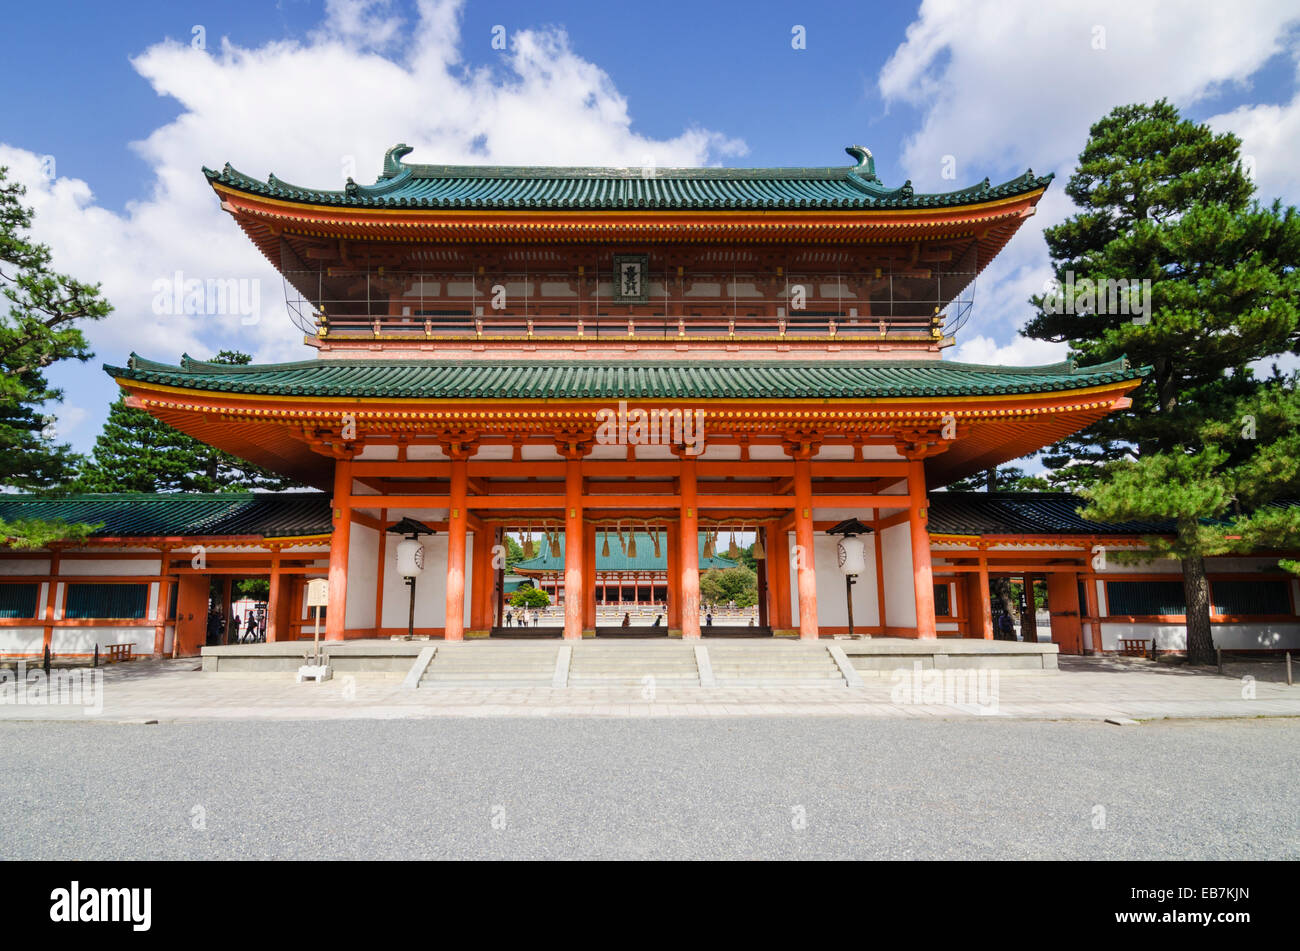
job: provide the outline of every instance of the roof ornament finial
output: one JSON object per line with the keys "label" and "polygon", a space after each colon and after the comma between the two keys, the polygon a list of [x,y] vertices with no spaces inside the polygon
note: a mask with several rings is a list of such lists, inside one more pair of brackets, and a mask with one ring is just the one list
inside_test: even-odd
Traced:
{"label": "roof ornament finial", "polygon": [[388,150],[385,155],[383,166],[382,178],[391,178],[400,174],[403,169],[401,159],[406,155],[412,152],[413,148],[403,143],[399,143]]}
{"label": "roof ornament finial", "polygon": [[876,180],[876,174],[873,155],[868,148],[858,145],[851,145],[845,149],[846,153],[853,157],[857,160],[857,165],[853,168],[854,173],[868,179]]}

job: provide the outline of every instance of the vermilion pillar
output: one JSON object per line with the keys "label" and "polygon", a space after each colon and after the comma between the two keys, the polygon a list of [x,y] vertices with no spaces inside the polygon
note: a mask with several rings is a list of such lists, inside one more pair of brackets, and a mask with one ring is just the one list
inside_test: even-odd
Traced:
{"label": "vermilion pillar", "polygon": [[980,625],[971,627],[982,638],[988,640],[993,639],[994,635],[992,620],[987,557],[982,551],[979,560],[979,571],[977,575],[978,590],[977,591],[978,599],[972,603],[972,609],[980,611]]}
{"label": "vermilion pillar", "polygon": [[682,623],[680,573],[679,565],[680,559],[680,530],[677,524],[669,524],[666,530],[667,596],[667,627],[670,632],[680,633]]}
{"label": "vermilion pillar", "polygon": [[47,587],[44,611],[43,649],[51,647],[55,615],[55,605],[59,589],[58,577],[60,573],[60,565],[61,553],[57,546],[52,552],[50,560],[49,579]]}
{"label": "vermilion pillar", "polygon": [[584,632],[594,636],[597,621],[596,586],[596,528],[594,524],[584,526],[583,530],[584,548],[583,624]]}
{"label": "vermilion pillar", "polygon": [[775,615],[772,625],[774,630],[788,630],[791,625],[790,572],[790,552],[787,528],[777,523],[768,534],[767,553],[774,595]]}
{"label": "vermilion pillar", "polygon": [[467,529],[467,454],[463,452],[453,452],[450,466],[450,481],[446,599],[444,638],[449,641],[461,641],[464,637],[465,561]]}
{"label": "vermilion pillar", "polygon": [[270,643],[280,639],[280,605],[282,600],[280,567],[281,563],[281,549],[277,547],[272,550],[269,580],[269,589],[267,611],[266,642]]}
{"label": "vermilion pillar", "polygon": [[351,521],[352,463],[350,458],[336,459],[333,493],[333,521],[328,574],[328,605],[326,611],[326,640],[344,640],[346,613],[347,577]]}
{"label": "vermilion pillar", "polygon": [[924,466],[923,460],[915,459],[908,463],[909,520],[914,579],[917,631],[918,638],[937,638],[935,618],[933,579],[926,511],[927,499]]}
{"label": "vermilion pillar", "polygon": [[679,546],[681,631],[683,638],[700,638],[699,547],[696,459],[683,453],[680,458],[680,535]]}
{"label": "vermilion pillar", "polygon": [[808,454],[802,454],[794,460],[795,501],[796,555],[797,580],[799,600],[799,634],[801,639],[815,639],[818,635],[817,602],[814,550],[814,533],[812,513],[811,460]]}
{"label": "vermilion pillar", "polygon": [[[153,655],[154,659],[162,659],[164,651],[166,623],[170,598],[170,589],[172,582],[168,580],[164,580],[159,583],[159,590],[155,613],[155,637]],[[165,563],[168,554],[164,550],[163,559]]]}
{"label": "vermilion pillar", "polygon": [[473,532],[473,559],[471,571],[470,618],[471,628],[476,631],[483,631],[489,628],[487,595],[490,589],[491,539],[490,532],[486,525]]}
{"label": "vermilion pillar", "polygon": [[569,452],[565,466],[565,557],[564,580],[564,639],[577,640],[582,639],[584,618],[584,572],[583,567],[584,541],[582,506],[582,480],[581,457],[577,452]]}

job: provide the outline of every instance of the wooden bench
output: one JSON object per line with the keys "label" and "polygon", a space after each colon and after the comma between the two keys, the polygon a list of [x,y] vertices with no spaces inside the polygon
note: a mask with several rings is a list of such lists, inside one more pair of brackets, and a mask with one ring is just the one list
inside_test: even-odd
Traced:
{"label": "wooden bench", "polygon": [[108,645],[106,649],[106,663],[114,663],[132,660],[132,655],[133,645],[129,644],[117,644],[115,645]]}
{"label": "wooden bench", "polygon": [[1120,656],[1154,657],[1154,640],[1122,638],[1119,641],[1119,652]]}

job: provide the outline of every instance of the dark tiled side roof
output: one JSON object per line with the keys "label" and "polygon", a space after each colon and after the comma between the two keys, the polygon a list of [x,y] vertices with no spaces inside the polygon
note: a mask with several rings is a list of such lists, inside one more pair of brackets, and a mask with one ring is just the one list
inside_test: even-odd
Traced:
{"label": "dark tiled side roof", "polygon": [[1173,531],[1172,522],[1129,522],[1114,524],[1085,521],[1076,512],[1084,503],[1083,498],[1067,493],[998,492],[939,492],[930,494],[928,526],[931,534],[991,535],[1017,534],[1040,535],[1044,534],[1081,535],[1117,534],[1123,535],[1159,534]]}
{"label": "dark tiled side roof", "polygon": [[61,497],[41,497],[26,495],[0,495],[0,520],[32,518],[99,525],[94,537],[225,536],[235,535],[265,537],[329,534],[332,527],[327,495],[323,493],[293,493],[168,494],[128,493],[80,494]]}

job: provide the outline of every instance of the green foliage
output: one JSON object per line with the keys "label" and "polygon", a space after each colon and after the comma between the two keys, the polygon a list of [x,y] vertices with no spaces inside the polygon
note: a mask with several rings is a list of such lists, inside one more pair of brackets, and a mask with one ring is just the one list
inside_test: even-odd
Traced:
{"label": "green foliage", "polygon": [[522,545],[511,536],[507,534],[503,534],[504,546],[506,550],[505,571],[509,573],[513,572],[514,566],[520,561],[525,560]]}
{"label": "green foliage", "polygon": [[529,587],[517,589],[509,598],[509,605],[518,608],[544,608],[549,606],[551,602],[549,595],[539,588]]}
{"label": "green foliage", "polygon": [[21,519],[9,521],[0,518],[0,544],[17,549],[40,549],[58,541],[64,541],[75,544],[84,542],[99,525],[92,525],[84,523],[69,523],[59,520]]}
{"label": "green foliage", "polygon": [[743,565],[739,565],[724,570],[712,569],[700,575],[700,594],[702,602],[712,605],[725,605],[735,600],[737,607],[749,607],[757,602],[757,574],[751,569]]}
{"label": "green foliage", "polygon": [[269,578],[249,578],[237,580],[233,586],[234,600],[247,599],[265,602],[269,601],[270,585]]}
{"label": "green foliage", "polygon": [[[283,477],[217,449],[173,428],[145,411],[129,407],[122,395],[113,405],[92,452],[93,462],[86,466],[75,484],[77,491],[108,492],[132,491],[147,492],[216,492],[285,489],[294,484]],[[246,365],[251,359],[246,353],[222,350],[211,362]]]}
{"label": "green foliage", "polygon": [[1104,521],[1173,521],[1177,537],[1150,539],[1155,552],[1181,558],[1188,608],[1188,649],[1191,662],[1204,663],[1213,658],[1204,557],[1251,549],[1283,547],[1296,538],[1296,513],[1267,506],[1272,499],[1297,490],[1295,380],[1257,378],[1251,365],[1297,349],[1300,320],[1300,220],[1294,208],[1259,204],[1239,158],[1240,140],[1182,118],[1171,104],[1160,103],[1119,107],[1095,124],[1067,190],[1079,213],[1045,232],[1057,281],[1150,281],[1150,310],[1145,320],[1085,301],[1080,313],[1054,305],[1054,295],[1043,294],[1032,301],[1040,310],[1024,331],[1028,337],[1069,342],[1072,356],[1087,364],[1123,356],[1152,368],[1151,379],[1133,394],[1133,409],[1109,416],[1043,454],[1055,483],[1082,491],[1088,502],[1083,516]]}
{"label": "green foliage", "polygon": [[62,360],[86,361],[93,355],[78,323],[105,318],[112,309],[97,285],[89,285],[52,270],[50,248],[30,241],[33,212],[20,203],[26,188],[7,179],[7,169],[0,167],[0,291],[6,303],[0,322],[0,481],[5,487],[32,490],[44,490],[67,482],[74,475],[77,459],[67,444],[54,444],[51,419],[42,414],[42,405],[61,399],[62,392],[49,386],[44,370]]}

